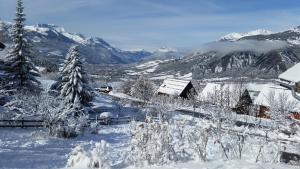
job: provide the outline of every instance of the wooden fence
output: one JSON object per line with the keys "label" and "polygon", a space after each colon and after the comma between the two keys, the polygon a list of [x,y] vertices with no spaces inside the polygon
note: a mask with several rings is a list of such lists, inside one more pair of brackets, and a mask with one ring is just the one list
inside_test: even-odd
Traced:
{"label": "wooden fence", "polygon": [[[28,120],[21,119],[17,120],[0,120],[0,128],[34,128],[45,127],[44,121],[42,120]],[[92,118],[88,119],[88,123],[90,124],[93,123],[97,123],[100,125],[113,125],[122,124],[126,124],[132,121],[132,118],[130,117],[121,117],[117,118],[99,118],[101,119]]]}

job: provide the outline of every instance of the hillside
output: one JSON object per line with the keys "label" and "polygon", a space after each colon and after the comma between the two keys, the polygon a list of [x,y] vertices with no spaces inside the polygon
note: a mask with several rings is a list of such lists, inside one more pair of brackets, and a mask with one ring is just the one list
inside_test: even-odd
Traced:
{"label": "hillside", "polygon": [[183,74],[191,72],[193,73],[193,78],[220,77],[230,76],[235,77],[245,76],[250,77],[272,78],[277,76],[279,74],[300,61],[300,49],[298,44],[300,44],[300,34],[299,27],[293,29],[276,33],[272,33],[269,31],[242,33],[234,37],[240,37],[239,39],[229,38],[231,34],[225,36],[218,41],[205,44],[198,52],[180,59],[170,61],[159,65],[154,73],[161,73],[163,72],[169,74],[181,72]]}

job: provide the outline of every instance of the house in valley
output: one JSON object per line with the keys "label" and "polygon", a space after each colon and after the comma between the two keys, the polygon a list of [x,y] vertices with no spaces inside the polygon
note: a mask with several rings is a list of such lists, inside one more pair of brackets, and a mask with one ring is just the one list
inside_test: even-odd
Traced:
{"label": "house in valley", "polygon": [[232,108],[237,103],[237,99],[234,96],[236,95],[231,92],[234,92],[235,86],[234,84],[222,83],[207,83],[205,87],[202,90],[199,95],[199,100],[205,104],[205,103],[209,104],[213,104],[219,106],[224,106]]}
{"label": "house in valley", "polygon": [[180,97],[186,99],[188,99],[190,94],[193,95],[197,95],[197,93],[191,81],[189,80],[176,79],[168,78],[170,79],[165,79],[162,84],[159,88],[157,92],[158,95],[162,95]]}
{"label": "house in valley", "polygon": [[269,111],[267,104],[262,104],[255,101],[260,97],[266,95],[261,92],[269,87],[275,85],[270,83],[246,83],[242,85],[237,83],[208,83],[199,95],[199,98],[203,104],[204,103],[212,104],[217,106],[226,107],[232,110],[238,114],[243,114],[252,116],[257,117],[270,117],[263,113],[265,113]]}
{"label": "house in valley", "polygon": [[279,85],[274,85],[272,86],[267,86],[263,88],[257,98],[255,99],[254,104],[258,106],[258,117],[269,118],[273,115],[269,114],[275,111],[283,113],[293,118],[298,118],[297,116],[299,115],[300,109],[300,101],[294,97],[291,90]]}
{"label": "house in valley", "polygon": [[199,99],[202,103],[206,103],[211,104],[222,107],[226,107],[232,110],[238,114],[243,114],[252,116],[256,117],[267,118],[272,118],[272,112],[282,112],[286,114],[286,115],[295,119],[300,119],[300,101],[294,96],[296,92],[293,93],[293,91],[286,87],[281,86],[277,84],[267,83],[259,84],[261,83],[246,83],[242,85],[235,83],[208,83],[199,95]]}
{"label": "house in valley", "polygon": [[286,71],[279,75],[280,85],[292,90],[294,93],[296,98],[300,100],[300,96],[298,96],[298,94],[300,95],[300,63],[298,63]]}
{"label": "house in valley", "polygon": [[231,109],[234,111],[239,114],[244,114],[254,116],[258,115],[257,114],[256,105],[255,107],[254,102],[264,87],[270,85],[270,84],[248,83],[243,84],[235,83],[207,83],[207,84],[199,95],[199,99],[203,103],[213,104],[217,106],[226,107]]}
{"label": "house in valley", "polygon": [[[279,75],[279,79],[280,85],[290,90],[293,97],[299,101],[300,103],[300,63],[297,63],[297,64],[293,66],[281,74]],[[296,111],[298,112],[293,112],[293,113],[292,117],[300,120],[300,111]]]}

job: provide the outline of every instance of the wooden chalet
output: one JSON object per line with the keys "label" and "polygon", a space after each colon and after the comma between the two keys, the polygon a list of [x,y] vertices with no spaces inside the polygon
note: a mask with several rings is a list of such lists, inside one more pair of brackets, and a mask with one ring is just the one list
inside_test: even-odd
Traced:
{"label": "wooden chalet", "polygon": [[268,83],[269,84],[246,83],[242,88],[238,84],[232,83],[208,83],[199,95],[199,99],[204,103],[206,103],[229,108],[238,114],[243,114],[257,117],[266,118],[270,118],[270,109],[272,109],[274,105],[269,102],[281,103],[283,95],[285,97],[284,101],[286,112],[290,112],[290,117],[296,119],[300,119],[300,101],[295,96],[296,91],[293,94],[292,90],[282,86]]}
{"label": "wooden chalet", "polygon": [[249,83],[245,84],[241,87],[239,84],[233,83],[207,83],[207,84],[202,91],[199,96],[201,101],[204,103],[215,104],[215,105],[224,106],[230,108],[239,114],[244,114],[249,115],[256,116],[256,112],[250,111],[254,105],[254,101],[257,97],[264,86],[269,85],[267,84],[261,84]]}
{"label": "wooden chalet", "polygon": [[[300,94],[300,63],[298,63],[286,71],[279,75],[280,85],[295,91],[296,93]],[[300,101],[300,96],[299,99]]]}
{"label": "wooden chalet", "polygon": [[270,118],[270,116],[269,112],[272,107],[270,107],[275,105],[273,104],[283,104],[281,105],[276,105],[285,109],[284,111],[290,112],[290,117],[297,118],[296,114],[299,114],[300,110],[300,101],[294,97],[291,90],[279,85],[274,85],[272,86],[268,86],[264,87],[257,98],[254,103],[255,105],[259,106],[259,112],[258,117],[269,118]]}
{"label": "wooden chalet", "polygon": [[[286,70],[286,71],[279,75],[279,79],[280,85],[290,90],[292,94],[292,96],[300,102],[300,63],[299,63]],[[293,118],[298,119],[300,120],[300,111],[296,112],[295,111],[292,115]]]}
{"label": "wooden chalet", "polygon": [[158,95],[162,95],[180,97],[188,100],[189,94],[197,95],[197,93],[191,81],[189,80],[173,79],[169,78],[171,79],[165,79],[161,86],[159,88],[157,92]]}

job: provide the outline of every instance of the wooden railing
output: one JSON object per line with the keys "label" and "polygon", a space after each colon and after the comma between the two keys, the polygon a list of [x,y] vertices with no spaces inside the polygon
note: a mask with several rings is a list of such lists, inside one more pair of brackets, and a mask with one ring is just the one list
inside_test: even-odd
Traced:
{"label": "wooden railing", "polygon": [[[20,119],[16,120],[0,120],[0,128],[32,128],[45,127],[44,122],[43,120],[27,120]],[[132,119],[131,117],[121,117],[117,118],[98,118],[100,119],[92,118],[88,119],[88,123],[97,123],[100,125],[110,125],[125,124],[129,123],[133,120]]]}
{"label": "wooden railing", "polygon": [[0,127],[3,128],[12,127],[10,128],[15,128],[19,127],[20,128],[37,127],[44,127],[43,122],[42,120],[25,120],[22,119],[18,120],[0,120]]}

